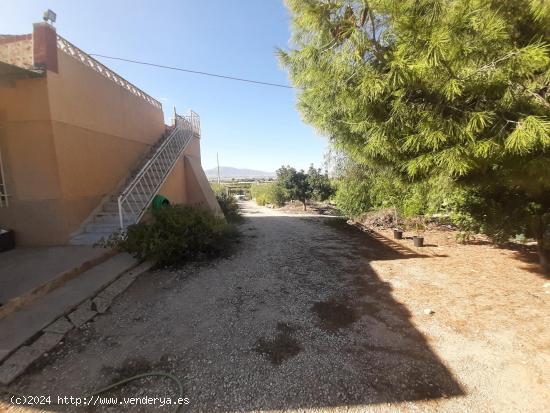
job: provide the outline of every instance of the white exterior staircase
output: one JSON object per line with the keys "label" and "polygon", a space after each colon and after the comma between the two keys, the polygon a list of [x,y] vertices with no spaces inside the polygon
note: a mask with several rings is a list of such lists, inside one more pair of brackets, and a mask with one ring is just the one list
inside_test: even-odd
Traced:
{"label": "white exterior staircase", "polygon": [[177,160],[183,153],[193,137],[200,138],[200,120],[198,115],[191,111],[188,116],[175,115],[175,125],[169,128],[156,144],[152,146],[149,153],[136,169],[114,193],[107,197],[85,222],[82,229],[72,237],[70,243],[74,245],[90,245],[117,232],[124,230],[127,226],[138,223],[172,170]]}

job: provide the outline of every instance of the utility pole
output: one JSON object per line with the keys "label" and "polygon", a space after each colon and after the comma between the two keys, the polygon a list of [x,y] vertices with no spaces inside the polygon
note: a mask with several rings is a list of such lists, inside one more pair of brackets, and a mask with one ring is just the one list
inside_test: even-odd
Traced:
{"label": "utility pole", "polygon": [[220,177],[219,160],[218,153],[216,154],[217,158],[217,167],[218,181],[218,185],[220,185]]}

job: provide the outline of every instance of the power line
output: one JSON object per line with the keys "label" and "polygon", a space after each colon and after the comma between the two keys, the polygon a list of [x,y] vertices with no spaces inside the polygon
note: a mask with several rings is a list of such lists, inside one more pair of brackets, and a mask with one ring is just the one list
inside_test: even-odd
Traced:
{"label": "power line", "polygon": [[259,81],[248,79],[216,74],[206,72],[198,71],[176,67],[168,66],[146,62],[116,57],[109,56],[98,54],[90,53],[91,56],[99,57],[104,58],[132,63],[137,64],[150,66],[160,68],[185,72],[190,73],[214,77],[231,80],[251,83],[264,85],[276,87],[292,89],[292,86],[274,83]]}

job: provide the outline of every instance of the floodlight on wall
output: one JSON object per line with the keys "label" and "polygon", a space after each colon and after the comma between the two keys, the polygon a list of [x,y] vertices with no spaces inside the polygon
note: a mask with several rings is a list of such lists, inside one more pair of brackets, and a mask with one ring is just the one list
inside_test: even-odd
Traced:
{"label": "floodlight on wall", "polygon": [[43,19],[46,22],[54,23],[56,20],[56,13],[49,9],[48,10],[44,12]]}

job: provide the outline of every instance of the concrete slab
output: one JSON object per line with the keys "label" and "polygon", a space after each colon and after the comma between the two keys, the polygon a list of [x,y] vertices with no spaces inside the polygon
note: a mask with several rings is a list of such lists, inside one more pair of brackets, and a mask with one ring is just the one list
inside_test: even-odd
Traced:
{"label": "concrete slab", "polygon": [[70,313],[67,317],[74,326],[78,328],[85,323],[93,318],[98,312],[92,310],[92,304],[91,300],[87,300],[76,308],[77,309]]}
{"label": "concrete slab", "polygon": [[103,257],[108,258],[109,250],[87,246],[60,246],[58,247],[28,248],[21,248],[1,253],[0,258],[0,304],[5,306],[10,302],[22,296],[30,294],[34,291],[62,277],[70,278],[71,272],[75,275],[93,265]]}
{"label": "concrete slab", "polygon": [[107,299],[103,297],[98,296],[93,299],[92,304],[92,309],[96,311],[101,314],[105,313],[109,308],[111,304],[112,300]]}
{"label": "concrete slab", "polygon": [[47,326],[44,330],[46,332],[61,334],[65,334],[69,331],[74,327],[72,323],[68,321],[65,317],[61,317],[51,324]]}
{"label": "concrete slab", "polygon": [[30,347],[22,347],[3,363],[0,367],[0,384],[4,385],[8,384],[25,371],[25,369],[43,354],[38,350]]}
{"label": "concrete slab", "polygon": [[127,272],[117,280],[111,284],[97,295],[92,301],[92,310],[96,311],[99,313],[104,313],[108,310],[116,296],[117,296],[127,289],[138,276],[152,268],[154,264],[150,262],[144,262],[133,269]]}
{"label": "concrete slab", "polygon": [[63,338],[64,334],[46,332],[30,345],[31,348],[37,351],[41,354],[47,353],[57,345]]}
{"label": "concrete slab", "polygon": [[82,303],[95,295],[106,286],[126,271],[136,266],[137,261],[128,254],[123,253],[115,256],[85,272],[44,296],[37,299],[24,307],[0,320],[0,361],[57,319],[73,310]]}

